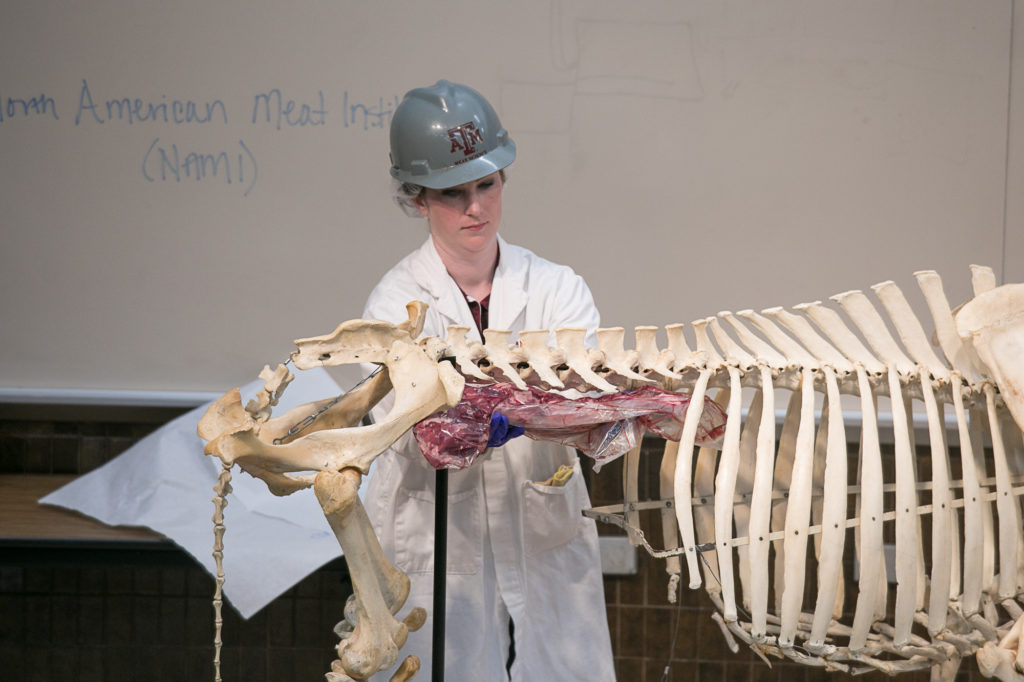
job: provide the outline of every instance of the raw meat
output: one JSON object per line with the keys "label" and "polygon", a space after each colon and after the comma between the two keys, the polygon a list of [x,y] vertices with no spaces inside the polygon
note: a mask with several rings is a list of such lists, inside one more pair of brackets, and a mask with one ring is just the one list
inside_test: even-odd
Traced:
{"label": "raw meat", "polygon": [[[602,464],[619,457],[637,444],[646,432],[674,441],[679,441],[690,397],[650,386],[601,396],[572,399],[532,387],[522,391],[510,383],[467,384],[459,404],[446,412],[427,417],[414,427],[414,434],[423,454],[435,469],[466,469],[487,448],[492,417],[496,413],[504,415],[510,427],[522,426],[529,438],[558,442],[576,448]],[[706,397],[695,441],[701,445],[712,445],[723,435],[726,416],[721,407]]]}

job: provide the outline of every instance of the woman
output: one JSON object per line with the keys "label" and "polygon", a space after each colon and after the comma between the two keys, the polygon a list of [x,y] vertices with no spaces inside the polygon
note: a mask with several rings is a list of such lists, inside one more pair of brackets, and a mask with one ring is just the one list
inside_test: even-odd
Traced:
{"label": "woman", "polygon": [[[614,679],[595,524],[579,512],[590,504],[575,453],[564,447],[520,438],[488,451],[469,469],[449,473],[446,636],[446,681],[545,680],[601,682]],[[515,159],[515,147],[490,104],[475,90],[441,80],[436,85],[410,91],[395,112],[391,127],[391,173],[400,185],[397,198],[407,212],[427,218],[430,233],[425,243],[390,270],[371,293],[363,317],[398,322],[406,319],[405,304],[418,299],[430,304],[423,334],[445,337],[448,325],[465,325],[478,340],[484,327],[513,330],[599,326],[599,316],[586,283],[568,267],[551,263],[499,237],[505,169]],[[408,605],[431,606],[433,559],[434,473],[408,434],[380,458],[367,486],[367,508],[386,553],[412,580]],[[426,670],[430,670],[431,620],[410,637],[401,654],[418,654]],[[575,468],[565,486],[543,485],[564,464]]]}

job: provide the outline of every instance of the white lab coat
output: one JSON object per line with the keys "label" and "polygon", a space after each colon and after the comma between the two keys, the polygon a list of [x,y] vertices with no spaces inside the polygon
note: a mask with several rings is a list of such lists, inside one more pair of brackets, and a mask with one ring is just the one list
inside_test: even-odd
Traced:
{"label": "white lab coat", "polygon": [[[445,681],[450,682],[487,682],[507,679],[505,668],[509,642],[506,612],[513,618],[516,655],[510,678],[514,681],[605,682],[615,680],[595,522],[579,513],[590,504],[575,452],[565,447],[520,437],[483,455],[470,469],[449,473]],[[408,434],[378,459],[365,496],[368,513],[386,554],[412,579],[411,593],[403,612],[416,605],[432,610],[434,488],[435,474]],[[600,319],[587,284],[568,267],[554,264],[499,238],[500,258],[489,299],[489,327],[518,330],[566,327],[597,328]],[[406,319],[405,304],[414,299],[430,304],[423,334],[444,337],[448,325],[464,325],[479,339],[469,308],[429,239],[386,274],[369,297],[363,317],[398,322]],[[420,676],[430,676],[432,618],[410,637],[400,655],[418,654],[422,665]],[[563,464],[574,464],[575,473],[564,487],[541,486],[535,482],[547,480]]]}

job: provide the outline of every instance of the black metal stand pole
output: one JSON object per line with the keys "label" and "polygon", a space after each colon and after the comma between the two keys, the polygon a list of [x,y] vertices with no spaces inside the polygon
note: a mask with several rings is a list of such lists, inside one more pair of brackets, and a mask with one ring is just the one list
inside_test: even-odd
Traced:
{"label": "black metal stand pole", "polygon": [[432,682],[444,682],[445,647],[446,579],[447,512],[448,508],[448,469],[440,469],[436,471],[435,500],[434,543],[433,608],[432,655]]}

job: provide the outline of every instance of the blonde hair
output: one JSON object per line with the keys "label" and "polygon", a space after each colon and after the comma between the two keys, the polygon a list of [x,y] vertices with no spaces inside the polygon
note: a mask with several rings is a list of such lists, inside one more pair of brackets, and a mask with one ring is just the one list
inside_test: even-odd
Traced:
{"label": "blonde hair", "polygon": [[425,187],[407,182],[401,182],[392,178],[392,198],[402,211],[409,217],[421,217],[415,200],[421,196],[425,191]]}

